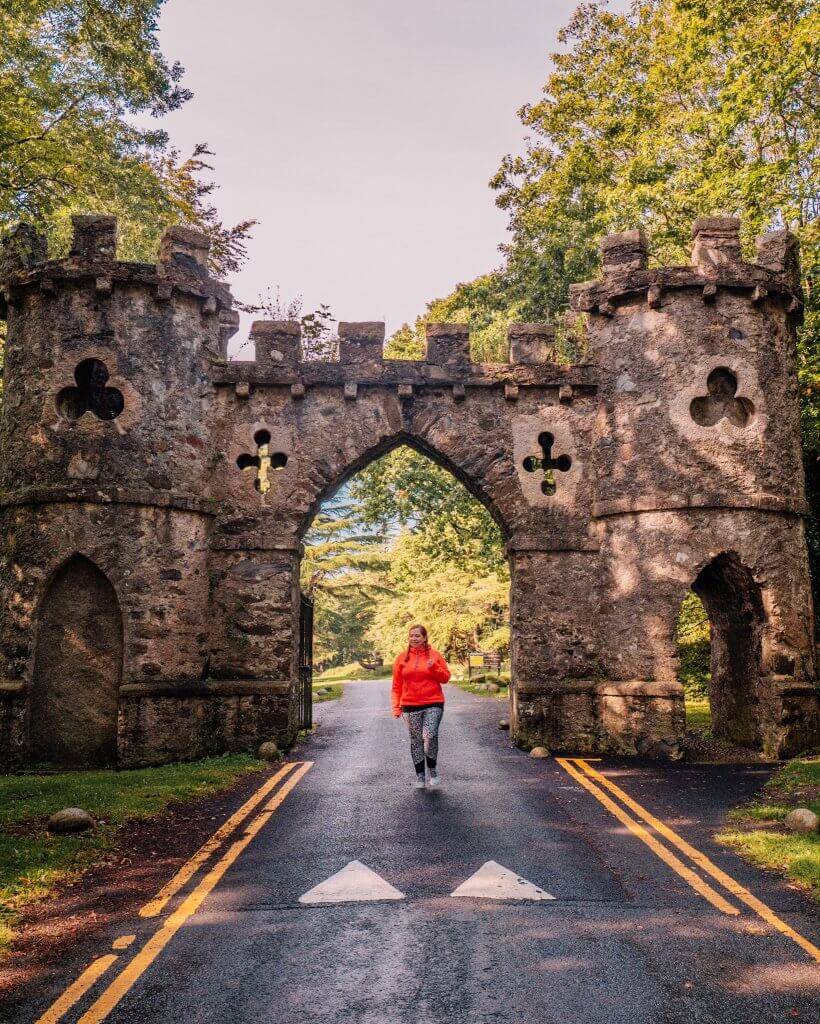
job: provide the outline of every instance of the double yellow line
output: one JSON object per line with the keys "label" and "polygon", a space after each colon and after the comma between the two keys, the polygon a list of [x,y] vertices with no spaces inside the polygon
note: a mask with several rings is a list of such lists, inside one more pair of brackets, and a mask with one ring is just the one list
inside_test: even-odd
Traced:
{"label": "double yellow line", "polygon": [[[765,904],[633,799],[624,791],[591,766],[585,758],[556,758],[558,764],[657,856],[684,879],[697,892],[724,914],[737,916],[741,911],[677,856],[644,826],[648,825],[655,833],[688,858],[690,862],[775,929],[796,943],[816,961],[820,962],[820,949],[781,919]],[[612,794],[621,803],[617,803],[607,793]]]}
{"label": "double yellow line", "polygon": [[[78,1024],[98,1024],[103,1021],[155,959],[176,933],[195,912],[224,875],[312,766],[312,762],[295,762],[285,764],[269,779],[220,827],[138,913],[147,918],[158,916],[169,902],[228,839],[282,780],[289,776],[263,808],[247,825],[243,834],[235,840],[196,885],[175,911],[169,915],[143,946],[80,1018]],[[93,961],[38,1020],[35,1024],[57,1024],[72,1007],[83,997],[118,958],[115,954],[107,954]],[[122,936],[113,942],[113,949],[124,949],[134,940],[134,936]]]}

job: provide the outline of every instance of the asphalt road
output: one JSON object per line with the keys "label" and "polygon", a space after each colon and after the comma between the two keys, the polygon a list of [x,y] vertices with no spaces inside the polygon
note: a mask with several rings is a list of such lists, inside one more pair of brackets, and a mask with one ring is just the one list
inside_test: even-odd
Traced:
{"label": "asphalt road", "polygon": [[[438,791],[416,791],[404,723],[389,716],[388,683],[348,683],[343,700],[317,706],[318,733],[299,750],[298,758],[314,762],[211,889],[155,956],[150,956],[152,937],[166,918],[134,919],[135,941],[66,1015],[44,1019],[118,1024],[248,1022],[346,1024],[531,1024],[669,1024],[686,1021],[746,1024],[793,1020],[820,1022],[820,963],[695,866],[695,876],[719,890],[740,913],[730,915],[714,906],[554,759],[536,761],[514,748],[496,725],[504,705],[450,688],[441,734],[440,768],[446,784]],[[663,766],[608,760],[592,765],[762,901],[781,921],[818,946],[818,916],[806,899],[710,842],[726,808],[752,792],[766,779],[766,767]],[[360,861],[405,896],[389,901],[305,905],[299,898],[353,861]],[[449,894],[488,862],[495,862],[555,897],[536,901],[454,897]],[[77,975],[68,971],[59,988],[38,994],[24,1020],[36,1021]],[[221,849],[168,907],[172,913],[218,858]],[[129,986],[116,978],[131,960],[143,965]],[[97,1001],[114,982],[111,1009]],[[110,951],[114,934],[101,943],[100,954]]]}

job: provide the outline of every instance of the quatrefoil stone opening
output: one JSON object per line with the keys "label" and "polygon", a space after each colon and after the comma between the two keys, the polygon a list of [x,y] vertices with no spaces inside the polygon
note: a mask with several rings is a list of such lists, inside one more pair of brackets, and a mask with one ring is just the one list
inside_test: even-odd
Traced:
{"label": "quatrefoil stone opening", "polygon": [[734,426],[742,428],[746,426],[754,415],[754,404],[746,397],[737,397],[738,382],[736,375],[727,367],[717,367],[708,374],[706,384],[707,394],[694,398],[690,404],[690,415],[697,425],[708,427],[716,426],[724,418]]}
{"label": "quatrefoil stone opening", "polygon": [[262,429],[255,432],[254,439],[256,446],[256,453],[243,453],[237,459],[237,465],[240,470],[254,474],[254,485],[256,490],[264,496],[271,488],[270,472],[283,469],[289,460],[287,454],[280,452],[270,453],[270,447],[271,435],[269,431]]}
{"label": "quatrefoil stone opening", "polygon": [[545,431],[539,434],[538,443],[542,454],[538,456],[529,456],[523,460],[523,468],[528,472],[543,472],[543,478],[541,482],[541,489],[543,494],[549,496],[555,495],[557,488],[556,470],[561,473],[568,472],[572,464],[571,456],[564,454],[553,457],[552,450],[555,440],[553,434]]}
{"label": "quatrefoil stone opening", "polygon": [[61,416],[70,420],[78,420],[88,411],[101,420],[113,420],[121,414],[124,408],[124,397],[118,389],[106,386],[109,376],[108,370],[103,362],[95,358],[90,358],[81,361],[74,370],[75,385],[62,388],[56,398],[57,409]]}

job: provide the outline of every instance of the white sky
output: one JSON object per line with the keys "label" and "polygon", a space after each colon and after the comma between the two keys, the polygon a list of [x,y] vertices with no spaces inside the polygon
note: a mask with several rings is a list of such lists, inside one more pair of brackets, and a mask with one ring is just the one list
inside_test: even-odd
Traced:
{"label": "white sky", "polygon": [[[257,217],[246,268],[231,282],[236,296],[251,302],[266,288],[279,286],[284,300],[302,295],[306,311],[325,301],[339,320],[386,320],[388,334],[423,311],[426,301],[446,295],[455,284],[497,267],[507,216],[496,208],[488,182],[505,153],[522,149],[523,129],[515,113],[524,102],[536,99],[549,71],[548,54],[557,48],[557,34],[575,7],[574,0],[227,0],[169,0],[161,20],[160,43],[166,58],[182,62],[194,99],[161,122],[184,154],[198,141],[207,141],[215,152],[216,203],[226,223]],[[246,337],[247,317],[233,347]]]}

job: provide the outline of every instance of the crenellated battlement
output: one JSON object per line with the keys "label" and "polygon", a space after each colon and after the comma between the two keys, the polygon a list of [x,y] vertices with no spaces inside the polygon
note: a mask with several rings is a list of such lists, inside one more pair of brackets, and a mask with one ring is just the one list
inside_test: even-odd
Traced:
{"label": "crenellated battlement", "polygon": [[753,304],[761,303],[768,295],[778,298],[791,316],[799,317],[802,313],[803,298],[801,289],[797,238],[787,231],[773,231],[760,236],[756,242],[757,262],[749,263],[744,260],[740,243],[740,220],[733,217],[704,217],[695,221],[692,232],[693,244],[690,265],[652,268],[648,266],[647,238],[642,231],[629,231],[608,236],[601,240],[602,278],[570,286],[570,305],[574,311],[608,317],[614,314],[619,304],[644,296],[648,308],[659,308],[666,293],[699,289],[703,303],[714,303],[721,290],[741,293]]}
{"label": "crenellated battlement", "polygon": [[[309,696],[299,658],[301,541],[318,508],[357,470],[402,444],[414,447],[463,481],[499,523],[511,564],[512,735],[556,749],[631,752],[684,730],[683,690],[676,678],[675,621],[690,586],[720,608],[712,618],[714,721],[724,736],[780,754],[816,743],[820,733],[803,516],[807,513],[802,472],[794,327],[802,310],[797,243],[785,230],[760,237],[754,262],[744,262],[737,219],[711,216],[695,222],[690,265],[652,268],[644,232],[631,230],[601,240],[601,278],[573,286],[567,322],[510,324],[504,362],[473,361],[467,324],[429,323],[421,359],[386,359],[384,322],[340,322],[336,359],[314,359],[300,322],[256,320],[248,332],[255,359],[227,360],[227,346],[239,323],[229,289],[208,273],[208,238],[186,227],[169,228],[152,265],[117,260],[117,224],[111,216],[79,216],[67,258],[49,261],[44,238],[22,224],[0,246],[0,314],[8,319],[0,428],[0,674],[7,684],[0,696],[0,766],[35,759],[116,758],[123,766],[172,760],[293,738]],[[67,622],[82,642],[64,643]]]}
{"label": "crenellated battlement", "polygon": [[3,239],[0,255],[0,318],[7,318],[9,309],[19,307],[28,292],[37,290],[46,295],[56,297],[61,290],[93,283],[96,294],[101,297],[111,296],[122,287],[141,287],[151,292],[156,303],[167,303],[177,295],[200,300],[202,316],[217,317],[224,347],[238,326],[238,317],[232,308],[233,300],[228,286],[210,277],[207,265],[209,241],[206,235],[188,228],[175,225],[167,230],[161,240],[156,264],[118,261],[116,257],[117,241],[117,223],[114,217],[98,215],[76,215],[72,218],[73,237],[69,255],[61,259],[47,259],[46,239],[28,225],[21,224]]}
{"label": "crenellated battlement", "polygon": [[[384,356],[385,326],[384,322],[340,322],[338,326],[339,350],[336,363],[375,369],[387,363],[405,363],[422,364],[461,371],[484,364],[473,363],[470,352],[470,332],[467,323],[426,323],[426,353],[422,360],[390,360]],[[261,370],[292,367],[317,361],[305,360],[302,345],[302,330],[300,321],[256,321],[251,326],[249,338],[255,349],[255,362]],[[514,323],[508,329],[508,363],[525,366],[556,365],[560,363],[555,346],[555,328],[547,323]]]}

